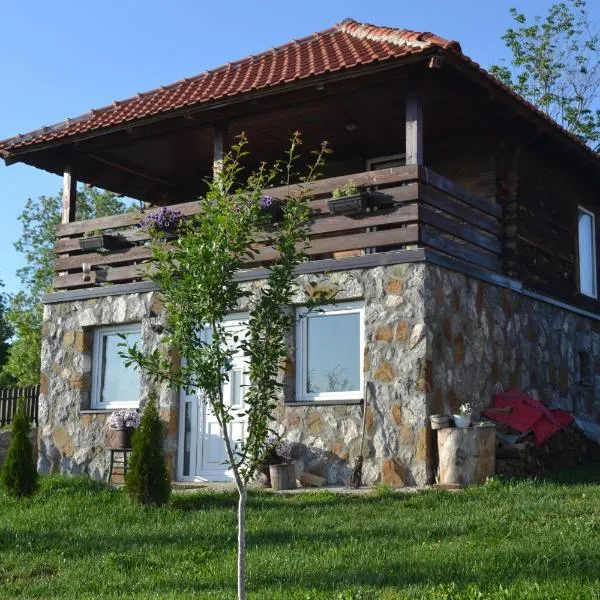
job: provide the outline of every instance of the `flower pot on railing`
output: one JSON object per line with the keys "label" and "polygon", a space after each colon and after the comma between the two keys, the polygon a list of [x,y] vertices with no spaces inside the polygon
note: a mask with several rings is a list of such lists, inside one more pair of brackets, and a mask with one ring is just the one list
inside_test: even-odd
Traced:
{"label": "flower pot on railing", "polygon": [[117,236],[109,234],[102,234],[79,238],[79,245],[81,250],[91,251],[92,250],[114,250],[119,248],[121,244],[120,238]]}
{"label": "flower pot on railing", "polygon": [[368,207],[369,192],[359,192],[361,193],[328,199],[327,202],[329,211],[333,214],[343,214],[345,215],[362,213]]}

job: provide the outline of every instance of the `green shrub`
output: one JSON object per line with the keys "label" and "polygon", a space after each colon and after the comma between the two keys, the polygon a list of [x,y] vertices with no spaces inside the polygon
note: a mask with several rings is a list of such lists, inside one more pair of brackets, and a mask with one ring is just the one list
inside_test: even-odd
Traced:
{"label": "green shrub", "polygon": [[142,417],[139,429],[133,435],[132,444],[133,448],[128,472],[125,478],[126,488],[129,495],[135,502],[145,505],[161,506],[168,501],[171,490],[171,485],[165,463],[163,447],[163,425],[156,406],[156,392],[151,392]]}
{"label": "green shrub", "polygon": [[21,403],[12,423],[12,437],[5,461],[1,476],[3,486],[9,495],[17,497],[31,496],[37,490],[38,482],[38,477],[36,465],[36,460],[31,442],[29,438],[30,428],[29,419],[26,415],[22,403]]}

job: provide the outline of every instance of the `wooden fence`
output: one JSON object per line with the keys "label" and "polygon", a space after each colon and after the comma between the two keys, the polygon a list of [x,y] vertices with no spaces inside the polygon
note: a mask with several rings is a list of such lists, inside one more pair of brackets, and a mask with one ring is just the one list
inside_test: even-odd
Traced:
{"label": "wooden fence", "polygon": [[22,400],[24,404],[25,411],[31,422],[38,426],[38,410],[39,386],[27,386],[18,388],[0,388],[0,427],[11,423],[18,409],[19,403]]}

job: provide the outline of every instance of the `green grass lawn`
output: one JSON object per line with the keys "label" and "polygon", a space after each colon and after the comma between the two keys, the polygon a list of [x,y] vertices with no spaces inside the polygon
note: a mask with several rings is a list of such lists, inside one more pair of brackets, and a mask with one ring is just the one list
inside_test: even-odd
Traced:
{"label": "green grass lawn", "polygon": [[[432,491],[415,494],[398,494],[383,490],[367,496],[339,496],[325,491],[289,497],[255,492],[248,505],[249,597],[255,599],[390,599],[403,598],[480,599],[489,598],[600,599],[600,474],[590,469],[570,474],[572,480],[496,482],[458,493]],[[0,598],[86,599],[97,598],[235,598],[235,495],[226,493],[175,493],[166,509],[145,509],[131,505],[125,494],[82,478],[44,477],[40,493],[33,500],[17,501],[0,494]]]}

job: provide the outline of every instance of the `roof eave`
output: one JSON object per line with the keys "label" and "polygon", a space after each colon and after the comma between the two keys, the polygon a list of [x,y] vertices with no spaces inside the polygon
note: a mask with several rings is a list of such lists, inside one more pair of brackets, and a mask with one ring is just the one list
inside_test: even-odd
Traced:
{"label": "roof eave", "polygon": [[[72,135],[45,142],[33,143],[14,150],[2,148],[1,144],[11,139],[0,141],[0,155],[8,166],[20,162],[20,157],[53,148],[67,145],[129,129],[140,127],[156,122],[188,115],[194,115],[207,111],[215,110],[241,103],[254,101],[259,99],[304,89],[317,85],[336,82],[384,71],[402,68],[428,59],[431,55],[439,53],[439,49],[433,47],[424,49],[411,55],[391,60],[380,61],[361,66],[333,71],[320,75],[312,76],[292,82],[282,83],[251,92],[245,92],[213,101],[205,102],[175,110],[168,111],[133,121],[129,121],[113,126]],[[38,128],[27,135],[42,134],[45,128]]]}
{"label": "roof eave", "polygon": [[596,167],[600,169],[600,155],[573,134],[568,132],[549,116],[522,97],[466,56],[441,50],[448,64],[474,81],[479,85],[488,89],[502,102],[509,106],[513,110],[553,137],[558,143],[565,144],[590,162]]}

